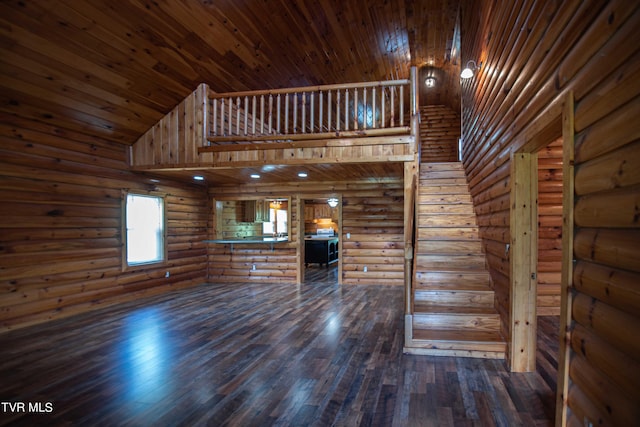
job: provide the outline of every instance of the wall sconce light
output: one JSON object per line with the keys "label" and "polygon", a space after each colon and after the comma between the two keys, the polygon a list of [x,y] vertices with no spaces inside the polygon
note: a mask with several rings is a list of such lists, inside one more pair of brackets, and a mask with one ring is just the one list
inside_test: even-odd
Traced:
{"label": "wall sconce light", "polygon": [[327,202],[328,204],[331,208],[335,208],[337,206],[339,202],[337,198],[329,198]]}
{"label": "wall sconce light", "polygon": [[425,80],[425,85],[428,87],[434,87],[436,82],[436,78],[432,76],[427,76]]}
{"label": "wall sconce light", "polygon": [[476,65],[475,61],[471,60],[467,62],[467,66],[465,67],[461,73],[461,78],[466,79],[468,79],[474,76],[474,71],[475,71],[480,69],[482,64],[481,62]]}

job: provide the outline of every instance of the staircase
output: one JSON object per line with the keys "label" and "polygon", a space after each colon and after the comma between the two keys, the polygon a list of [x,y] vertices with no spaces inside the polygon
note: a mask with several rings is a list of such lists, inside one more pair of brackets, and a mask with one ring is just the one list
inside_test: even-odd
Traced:
{"label": "staircase", "polygon": [[500,317],[494,306],[494,296],[478,231],[475,214],[463,167],[460,162],[422,163],[420,169],[420,183],[419,187],[413,283],[413,315],[407,316],[405,353],[451,356],[494,358],[505,358],[506,345],[500,333]]}

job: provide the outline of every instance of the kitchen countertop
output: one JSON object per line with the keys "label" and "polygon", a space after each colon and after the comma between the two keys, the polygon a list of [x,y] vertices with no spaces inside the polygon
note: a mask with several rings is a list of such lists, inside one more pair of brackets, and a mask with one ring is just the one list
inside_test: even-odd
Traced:
{"label": "kitchen countertop", "polygon": [[338,240],[338,236],[317,236],[313,235],[315,236],[305,236],[305,240],[319,241],[323,241]]}
{"label": "kitchen countertop", "polygon": [[289,241],[288,236],[280,237],[254,236],[249,236],[251,237],[221,239],[205,240],[204,243],[229,244],[245,244],[258,243],[271,243],[287,242]]}

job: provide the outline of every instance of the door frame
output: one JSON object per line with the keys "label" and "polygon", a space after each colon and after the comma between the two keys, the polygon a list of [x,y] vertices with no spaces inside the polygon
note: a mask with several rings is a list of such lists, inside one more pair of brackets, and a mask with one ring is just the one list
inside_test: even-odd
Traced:
{"label": "door frame", "polygon": [[[537,271],[538,237],[537,200],[538,194],[537,153],[557,138],[562,137],[563,143],[564,161],[568,161],[566,153],[569,148],[573,151],[573,128],[566,125],[569,121],[573,124],[573,94],[569,92],[555,98],[549,106],[531,122],[514,145],[514,149],[511,154],[510,233],[510,242],[506,249],[510,263],[510,303],[509,307],[510,333],[509,364],[511,372],[533,372],[536,368],[537,313]],[[563,302],[565,290],[564,284],[567,259],[564,252],[565,239],[572,238],[571,234],[566,234],[563,225],[563,258],[562,262],[563,276]],[[563,220],[573,212],[573,203],[563,194]],[[566,172],[566,166],[563,166],[563,192],[569,191],[567,180],[572,179],[572,174]],[[561,305],[561,326],[563,323],[562,316],[565,310]]]}

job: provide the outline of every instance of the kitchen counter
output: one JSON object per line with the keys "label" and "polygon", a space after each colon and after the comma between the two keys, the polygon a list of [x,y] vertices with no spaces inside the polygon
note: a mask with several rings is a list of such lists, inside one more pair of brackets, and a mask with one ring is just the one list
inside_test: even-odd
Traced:
{"label": "kitchen counter", "polygon": [[321,265],[325,264],[326,266],[339,260],[339,249],[338,245],[339,239],[337,236],[323,236],[319,237],[313,236],[307,236],[305,239],[305,265],[313,263],[317,263]]}
{"label": "kitchen counter", "polygon": [[248,236],[250,237],[237,238],[239,237],[234,238],[222,239],[204,240],[205,243],[220,244],[230,244],[233,251],[233,244],[269,244],[273,251],[273,245],[277,243],[284,243],[289,242],[288,236],[281,237],[261,236]]}
{"label": "kitchen counter", "polygon": [[334,240],[338,241],[338,237],[336,236],[318,236],[312,235],[314,236],[305,236],[305,240],[322,241],[327,241]]}

